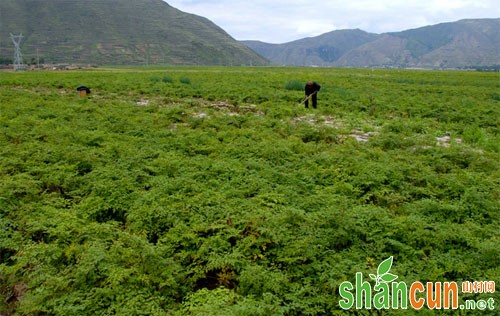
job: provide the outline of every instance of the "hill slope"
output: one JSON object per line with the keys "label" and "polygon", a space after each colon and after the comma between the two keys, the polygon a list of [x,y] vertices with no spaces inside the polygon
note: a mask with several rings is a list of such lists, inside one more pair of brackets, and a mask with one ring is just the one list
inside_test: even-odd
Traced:
{"label": "hill slope", "polygon": [[283,44],[269,44],[246,41],[242,42],[276,64],[297,65],[303,66],[310,65],[345,67],[400,67],[453,68],[500,65],[500,19],[476,19],[440,24],[396,33],[372,34],[357,30],[346,30],[330,32],[317,37],[305,39]]}
{"label": "hill slope", "polygon": [[223,30],[207,19],[177,10],[161,0],[121,0],[87,1],[47,0],[42,1],[30,0],[1,0],[0,5],[0,58],[12,59],[14,48],[9,33],[25,35],[21,48],[25,62],[35,60],[37,55],[46,62],[61,63],[128,64],[175,64],[258,65],[267,64],[266,60],[235,40]]}
{"label": "hill slope", "polygon": [[268,59],[278,64],[301,65],[314,65],[327,66],[332,64],[349,51],[366,43],[373,41],[377,38],[377,34],[372,34],[359,30],[342,30],[326,33],[317,37],[303,39],[283,44],[269,44],[257,41],[243,41],[243,43]]}

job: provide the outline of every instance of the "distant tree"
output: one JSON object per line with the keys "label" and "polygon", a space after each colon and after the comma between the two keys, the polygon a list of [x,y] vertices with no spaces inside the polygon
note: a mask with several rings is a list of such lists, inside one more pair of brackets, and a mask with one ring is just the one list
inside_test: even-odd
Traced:
{"label": "distant tree", "polygon": [[8,65],[13,63],[12,59],[6,58],[0,58],[0,64],[4,65]]}

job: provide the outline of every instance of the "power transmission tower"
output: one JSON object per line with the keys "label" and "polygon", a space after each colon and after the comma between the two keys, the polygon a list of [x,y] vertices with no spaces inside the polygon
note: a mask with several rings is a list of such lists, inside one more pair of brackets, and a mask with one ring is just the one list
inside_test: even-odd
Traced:
{"label": "power transmission tower", "polygon": [[19,35],[14,35],[10,33],[11,38],[15,46],[14,63],[14,70],[23,70],[25,67],[24,63],[23,65],[22,55],[20,47],[20,43],[21,43],[23,37],[22,33]]}

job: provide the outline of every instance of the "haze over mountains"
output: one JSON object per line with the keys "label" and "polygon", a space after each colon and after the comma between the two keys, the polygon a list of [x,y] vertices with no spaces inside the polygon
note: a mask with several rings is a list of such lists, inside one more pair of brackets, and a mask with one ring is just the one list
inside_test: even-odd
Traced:
{"label": "haze over mountains", "polygon": [[394,33],[374,34],[359,30],[342,30],[330,32],[316,37],[307,38],[283,44],[271,44],[255,41],[241,41],[245,44],[275,64],[305,66],[356,67],[374,67],[463,68],[500,65],[500,18],[498,19],[472,19],[449,23],[445,23]]}
{"label": "haze over mountains", "polygon": [[359,30],[340,30],[283,44],[272,44],[255,41],[237,41],[208,19],[175,9],[162,0],[113,0],[91,1],[69,0],[0,0],[0,62],[13,61],[14,47],[9,33],[24,35],[21,47],[25,63],[34,63],[38,60],[48,63],[72,63],[106,65],[146,65],[161,64],[184,65],[251,65],[258,66],[271,64],[284,65],[340,67],[410,67],[433,68],[462,68],[500,65],[500,19],[463,20],[394,33],[374,34]]}

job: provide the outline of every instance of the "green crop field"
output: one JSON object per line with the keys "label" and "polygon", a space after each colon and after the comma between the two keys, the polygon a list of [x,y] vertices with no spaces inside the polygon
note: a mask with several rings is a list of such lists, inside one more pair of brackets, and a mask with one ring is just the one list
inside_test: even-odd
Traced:
{"label": "green crop field", "polygon": [[[302,68],[174,67],[170,68],[102,69],[59,72],[1,72],[0,77],[0,315],[299,315],[427,315],[452,314],[497,315],[500,296],[489,288],[466,293],[461,285],[467,281],[500,282],[500,78],[499,73]],[[432,308],[424,290],[417,297],[427,304],[419,311],[388,304],[389,295],[382,289],[391,282],[422,283],[456,282],[460,286],[459,305],[470,299],[478,303],[475,310]],[[313,79],[323,86],[318,96],[318,109],[305,109],[302,104],[304,83]],[[345,287],[347,281],[356,285],[357,272],[363,276],[365,292]],[[86,84],[92,91],[88,97],[80,97],[75,87]],[[356,304],[344,310],[355,298]]]}

